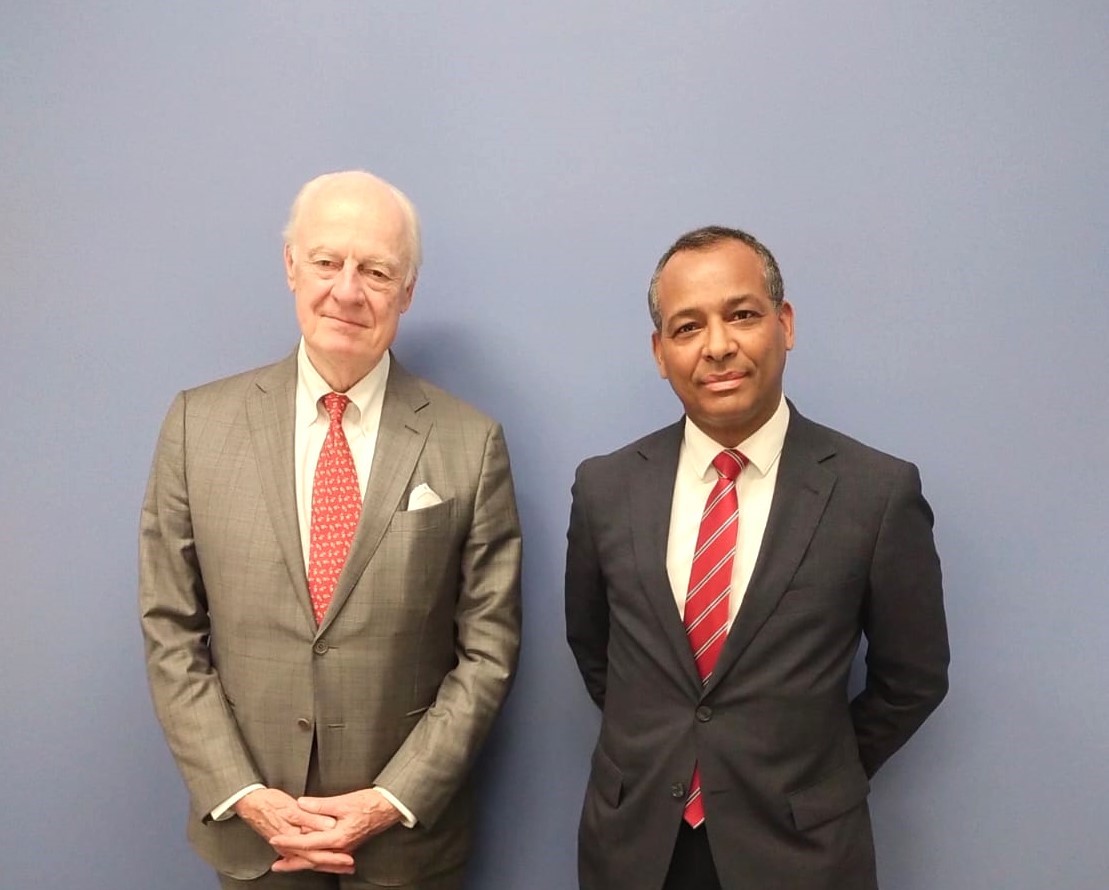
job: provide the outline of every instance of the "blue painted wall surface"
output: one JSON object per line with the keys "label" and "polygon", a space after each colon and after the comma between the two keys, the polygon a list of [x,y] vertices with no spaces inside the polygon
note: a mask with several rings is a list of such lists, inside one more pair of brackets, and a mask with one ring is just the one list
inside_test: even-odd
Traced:
{"label": "blue painted wall surface", "polygon": [[0,626],[0,888],[213,888],[216,882],[183,840],[184,792],[148,704],[136,615],[135,526],[158,423],[175,390],[284,356],[297,335],[281,268],[279,230],[296,187],[318,171],[362,165],[401,184],[424,213],[427,263],[396,348],[402,361],[502,419],[512,451],[526,536],[526,641],[517,686],[479,770],[486,790],[472,889],[562,890],[572,886],[577,812],[597,724],[562,637],[561,576],[569,485],[577,462],[675,419],[679,407],[650,361],[644,291],[655,258],[681,230],[712,221],[749,227],[777,251],[799,322],[786,388],[804,413],[921,464],[944,561],[954,658],[949,701],[875,781],[872,799],[883,885],[894,890],[1104,890],[1109,872],[1109,606],[1107,602],[1109,234],[1109,8],[1103,2],[591,3],[4,3],[0,16],[1,387],[0,533],[5,619]]}

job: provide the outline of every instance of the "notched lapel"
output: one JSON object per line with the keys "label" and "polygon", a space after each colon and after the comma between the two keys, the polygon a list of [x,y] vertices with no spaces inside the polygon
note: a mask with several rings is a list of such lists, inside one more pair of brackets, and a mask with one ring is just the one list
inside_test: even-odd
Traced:
{"label": "notched lapel", "polygon": [[295,352],[290,358],[261,372],[247,401],[247,417],[266,507],[295,592],[307,620],[314,625],[307,584],[297,510],[294,471],[294,428],[297,363]]}
{"label": "notched lapel", "polygon": [[393,358],[388,379],[372,466],[363,502],[362,512],[347,561],[338,579],[329,610],[319,628],[320,633],[324,632],[341,608],[366,569],[401,502],[432,427],[432,418],[427,397],[416,378],[409,374]]}
{"label": "notched lapel", "polygon": [[730,631],[713,675],[704,691],[710,692],[738,659],[778,605],[808,548],[836,483],[836,475],[826,462],[835,452],[833,447],[819,436],[818,428],[794,411],[783,449],[773,499],[758,557],[743,601]]}
{"label": "notched lapel", "polygon": [[677,610],[666,566],[670,517],[680,448],[685,422],[680,420],[643,444],[638,453],[642,466],[635,467],[630,477],[628,505],[634,555],[642,587],[656,614],[666,637],[675,651],[677,662],[695,688],[700,688],[700,680],[681,616]]}

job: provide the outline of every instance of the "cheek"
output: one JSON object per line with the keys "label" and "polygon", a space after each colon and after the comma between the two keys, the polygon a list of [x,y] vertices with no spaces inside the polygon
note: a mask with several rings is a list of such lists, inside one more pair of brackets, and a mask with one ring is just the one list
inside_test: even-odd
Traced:
{"label": "cheek", "polygon": [[402,310],[402,294],[392,294],[370,293],[367,298],[367,304],[379,326],[396,326]]}
{"label": "cheek", "polygon": [[694,376],[698,365],[698,350],[673,350],[667,360],[667,365],[671,379],[678,379],[688,385]]}
{"label": "cheek", "polygon": [[297,288],[295,298],[295,310],[298,321],[302,328],[314,328],[317,319],[318,309],[322,301],[321,295],[318,288],[314,290],[302,284]]}

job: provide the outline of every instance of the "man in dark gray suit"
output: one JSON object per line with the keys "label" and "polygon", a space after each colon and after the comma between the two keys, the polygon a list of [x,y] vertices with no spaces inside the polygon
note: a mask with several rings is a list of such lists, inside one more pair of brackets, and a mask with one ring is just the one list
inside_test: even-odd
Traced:
{"label": "man in dark gray suit", "polygon": [[401,191],[369,174],[355,171],[320,176],[300,190],[287,226],[283,258],[302,336],[298,348],[283,361],[179,394],[164,422],[141,514],[140,596],[150,684],[158,715],[191,797],[189,835],[196,849],[219,871],[223,888],[396,888],[457,890],[471,833],[467,773],[509,688],[519,645],[520,535],[507,453],[500,425],[404,369],[389,353],[400,317],[410,305],[421,261],[416,211]]}
{"label": "man in dark gray suit", "polygon": [[[783,371],[794,340],[794,318],[775,259],[759,241],[740,230],[711,227],[684,234],[659,260],[649,290],[654,358],[685,408],[685,418],[607,456],[584,461],[574,483],[566,574],[567,635],[589,693],[604,713],[581,817],[578,868],[582,890],[873,890],[877,883],[867,796],[870,776],[913,734],[946,694],[949,651],[931,514],[915,467],[806,419],[782,396]],[[849,702],[848,673],[863,635],[868,643],[866,688]]]}

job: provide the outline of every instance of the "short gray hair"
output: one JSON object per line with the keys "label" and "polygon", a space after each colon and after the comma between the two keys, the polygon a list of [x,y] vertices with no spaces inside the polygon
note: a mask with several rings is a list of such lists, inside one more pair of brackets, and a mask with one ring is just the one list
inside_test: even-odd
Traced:
{"label": "short gray hair", "polygon": [[658,297],[658,283],[662,270],[670,259],[679,252],[703,250],[728,241],[736,241],[749,247],[757,254],[762,262],[764,281],[769,296],[775,308],[780,308],[785,296],[783,280],[776,260],[768,248],[752,235],[742,230],[715,225],[710,225],[687,232],[679,237],[666,251],[657,263],[649,284],[648,295],[649,311],[656,330],[661,331],[662,320]]}
{"label": "short gray hair", "polygon": [[405,278],[405,286],[410,285],[415,279],[422,264],[422,249],[421,230],[418,213],[413,203],[400,189],[383,179],[363,170],[350,170],[323,174],[314,178],[301,187],[292,204],[287,222],[283,230],[284,243],[290,247],[295,235],[300,213],[304,205],[327,186],[335,184],[345,179],[358,178],[384,186],[398,202],[407,223],[409,256],[409,268]]}

